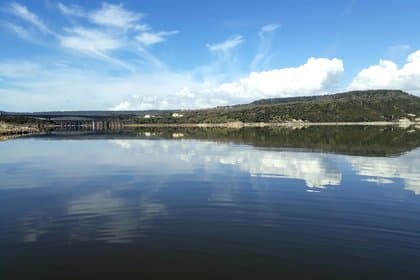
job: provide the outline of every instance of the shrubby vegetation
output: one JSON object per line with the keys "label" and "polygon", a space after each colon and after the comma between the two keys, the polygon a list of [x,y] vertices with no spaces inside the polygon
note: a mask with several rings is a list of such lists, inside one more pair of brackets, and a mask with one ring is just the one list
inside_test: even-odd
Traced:
{"label": "shrubby vegetation", "polygon": [[135,122],[142,123],[215,123],[234,122],[238,121],[245,122],[280,122],[294,120],[299,120],[313,122],[353,122],[376,121],[394,121],[404,118],[409,118],[411,114],[420,116],[420,98],[398,90],[373,90],[369,91],[356,91],[332,95],[289,98],[278,98],[261,100],[245,105],[228,106],[211,109],[183,111],[184,117],[180,118],[173,118],[170,113],[162,113],[150,119],[138,118]]}
{"label": "shrubby vegetation", "polygon": [[39,132],[43,126],[47,123],[46,121],[33,118],[18,116],[10,116],[0,115],[0,135],[17,134],[22,134]]}
{"label": "shrubby vegetation", "polygon": [[36,126],[48,123],[47,121],[35,118],[25,116],[11,115],[0,115],[0,122],[11,124],[19,125]]}

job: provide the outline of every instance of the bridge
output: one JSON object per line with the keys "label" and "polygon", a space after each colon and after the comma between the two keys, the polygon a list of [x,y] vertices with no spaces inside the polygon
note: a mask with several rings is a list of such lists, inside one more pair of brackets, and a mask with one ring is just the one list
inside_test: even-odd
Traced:
{"label": "bridge", "polygon": [[62,112],[18,113],[5,113],[8,115],[26,117],[48,121],[57,128],[70,129],[91,129],[95,130],[114,129],[118,129],[123,128],[125,124],[130,122],[129,119],[135,117],[136,115],[132,113],[107,112],[103,111],[93,112]]}
{"label": "bridge", "polygon": [[123,128],[125,122],[121,120],[108,118],[83,117],[69,116],[62,116],[58,117],[43,118],[53,123],[57,126],[64,129],[80,129],[82,128],[87,129],[97,130],[110,129],[118,129]]}

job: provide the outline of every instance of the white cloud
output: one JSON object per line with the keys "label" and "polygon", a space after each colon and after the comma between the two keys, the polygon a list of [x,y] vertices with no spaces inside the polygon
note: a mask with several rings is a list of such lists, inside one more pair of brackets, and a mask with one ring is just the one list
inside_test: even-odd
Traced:
{"label": "white cloud", "polygon": [[137,21],[139,21],[143,16],[142,14],[133,12],[128,10],[124,8],[122,4],[117,5],[105,3],[103,3],[101,9],[94,11],[88,15],[89,20],[96,24],[113,27],[119,28],[126,29],[130,28],[136,25]]}
{"label": "white cloud", "polygon": [[[69,28],[65,28],[66,33],[62,35],[58,35],[58,41],[61,47],[104,61],[133,72],[135,70],[135,66],[131,63],[119,58],[117,51],[128,51],[132,43],[128,38],[122,34],[105,29],[95,28],[87,28],[79,26]],[[143,53],[137,52],[137,56],[143,56]]]}
{"label": "white cloud", "polygon": [[262,27],[261,28],[258,34],[259,38],[260,38],[260,42],[257,54],[254,57],[250,65],[251,70],[256,71],[262,68],[266,68],[270,62],[272,57],[272,45],[274,38],[276,30],[280,28],[280,24],[269,24]]}
{"label": "white cloud", "polygon": [[35,14],[30,11],[29,11],[27,7],[15,2],[12,2],[9,6],[8,11],[18,17],[27,22],[31,24],[37,28],[41,31],[45,33],[52,33],[49,29],[39,17]]}
{"label": "white cloud", "polygon": [[263,33],[272,32],[280,28],[280,25],[278,24],[268,24],[262,27],[261,28],[259,33],[260,37]]}
{"label": "white cloud", "polygon": [[[145,95],[134,95],[110,109],[117,110],[140,110],[163,109],[180,109],[203,108],[208,108],[223,105],[231,104],[228,96],[221,96],[211,90],[199,85],[196,85],[192,82],[185,84],[190,84],[194,90],[189,87],[182,88],[182,89],[174,90],[175,94],[167,94],[168,89],[165,93],[159,90],[159,93],[153,96],[151,94]],[[172,88],[176,89],[178,86],[173,86]]]}
{"label": "white cloud", "polygon": [[[94,24],[87,26],[75,21],[79,24],[65,29],[67,34],[59,35],[59,41],[62,46],[121,66],[132,71],[137,68],[136,63],[147,64],[153,68],[161,68],[165,65],[156,57],[146,49],[149,46],[166,41],[167,37],[178,33],[178,31],[154,31],[147,23],[141,22],[143,14],[126,9],[122,4],[117,5],[113,4],[103,3],[101,8],[91,11],[87,11],[76,5],[66,5],[58,2],[57,6],[61,13],[67,16],[80,17]],[[117,50],[120,50],[135,56],[130,62],[125,62],[118,57],[118,53],[110,53]]]}
{"label": "white cloud", "polygon": [[106,52],[118,49],[122,47],[122,43],[116,38],[108,34],[95,29],[90,29],[79,27],[70,29],[66,29],[68,35],[62,36],[60,38],[60,42],[63,47],[74,49],[79,51],[84,52],[100,55]]}
{"label": "white cloud", "polygon": [[61,12],[62,14],[70,16],[77,16],[82,17],[86,16],[86,14],[81,7],[80,7],[76,5],[66,5],[60,2],[58,2],[57,6]]}
{"label": "white cloud", "polygon": [[111,108],[113,110],[119,111],[130,110],[130,106],[131,106],[129,102],[128,101],[124,101],[119,104]]}
{"label": "white cloud", "polygon": [[2,24],[8,29],[13,32],[18,36],[23,39],[27,40],[31,39],[31,35],[29,31],[23,27],[12,23],[6,22]]}
{"label": "white cloud", "polygon": [[165,41],[167,36],[174,35],[178,33],[178,31],[163,31],[161,32],[144,32],[137,36],[136,39],[139,42],[143,45],[147,46],[163,42]]}
{"label": "white cloud", "polygon": [[223,84],[218,87],[217,91],[247,100],[271,97],[283,97],[300,96],[317,94],[321,94],[329,91],[333,89],[344,70],[343,62],[339,59],[315,58],[309,58],[306,63],[298,67],[277,69],[260,72],[251,72],[248,76],[243,78],[238,81]]}
{"label": "white cloud", "polygon": [[60,2],[57,5],[58,8],[63,15],[86,18],[86,19],[95,24],[106,28],[110,28],[109,27],[126,30],[131,30],[139,32],[143,32],[151,30],[150,26],[144,23],[138,23],[143,18],[143,14],[131,11],[124,8],[122,4],[117,5],[113,4],[103,3],[101,8],[99,9],[88,12],[79,6],[74,4],[70,5],[66,5]]}
{"label": "white cloud", "polygon": [[207,44],[208,49],[213,52],[226,52],[236,47],[242,43],[244,42],[244,40],[243,36],[239,35],[238,35],[228,39],[223,42],[214,44]]}
{"label": "white cloud", "polygon": [[408,55],[406,63],[401,67],[400,67],[394,62],[387,60],[380,60],[378,64],[369,67],[359,72],[350,84],[349,89],[381,89],[385,88],[390,89],[401,89],[413,93],[420,94],[420,49]]}

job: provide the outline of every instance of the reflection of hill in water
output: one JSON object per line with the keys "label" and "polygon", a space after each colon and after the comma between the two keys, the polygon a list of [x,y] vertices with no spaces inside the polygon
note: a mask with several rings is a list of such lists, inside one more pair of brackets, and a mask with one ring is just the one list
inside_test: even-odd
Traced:
{"label": "reflection of hill in water", "polygon": [[54,131],[38,137],[53,137],[57,139],[164,139],[176,138],[218,141],[252,145],[257,147],[276,148],[293,148],[353,155],[384,156],[397,155],[411,150],[420,146],[420,130],[403,129],[398,127],[350,126],[338,126],[334,127],[323,126],[319,127],[310,127],[298,129],[278,128],[246,128],[238,129],[216,128],[147,128],[135,129],[95,131]]}

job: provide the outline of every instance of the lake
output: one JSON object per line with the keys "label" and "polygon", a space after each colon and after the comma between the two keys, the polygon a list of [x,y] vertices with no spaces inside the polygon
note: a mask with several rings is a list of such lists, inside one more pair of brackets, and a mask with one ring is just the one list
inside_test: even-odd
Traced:
{"label": "lake", "polygon": [[26,137],[0,142],[0,279],[159,279],[177,278],[212,279],[279,279],[283,278],[362,279],[420,279],[420,130],[389,127],[312,127],[301,129],[144,129],[120,131],[53,131],[43,135]]}

